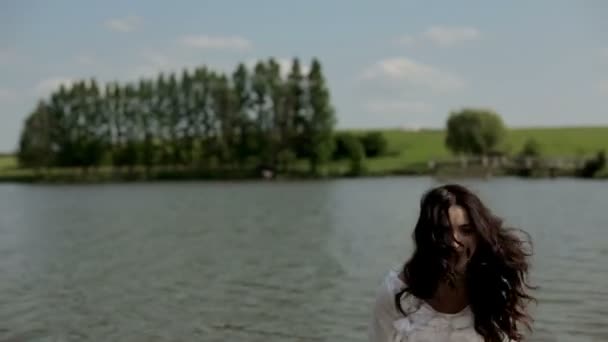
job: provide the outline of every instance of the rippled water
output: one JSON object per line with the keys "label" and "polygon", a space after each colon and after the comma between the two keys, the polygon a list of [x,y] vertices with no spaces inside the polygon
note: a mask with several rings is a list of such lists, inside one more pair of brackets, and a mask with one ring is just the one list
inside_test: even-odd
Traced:
{"label": "rippled water", "polygon": [[[415,222],[420,194],[435,183],[430,178],[390,178],[386,179],[275,183],[179,183],[93,186],[0,186],[0,341],[365,341],[373,291],[387,270],[406,258],[411,251],[410,233]],[[533,341],[608,341],[608,183],[567,180],[528,181],[512,179],[467,182],[508,222],[530,231],[535,244],[533,279],[540,287]]]}

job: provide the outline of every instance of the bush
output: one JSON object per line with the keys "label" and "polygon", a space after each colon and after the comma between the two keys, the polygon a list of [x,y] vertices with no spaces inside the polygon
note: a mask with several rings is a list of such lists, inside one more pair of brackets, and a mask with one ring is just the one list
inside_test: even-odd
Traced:
{"label": "bush", "polygon": [[355,138],[349,133],[338,133],[334,135],[335,147],[332,156],[332,160],[340,160],[349,158],[349,153],[347,145],[349,140]]}
{"label": "bush", "polygon": [[332,158],[335,160],[342,160],[346,159],[350,160],[350,167],[349,174],[354,175],[360,175],[364,170],[363,164],[365,157],[365,151],[361,140],[351,133],[340,133],[335,135],[335,149]]}
{"label": "bush", "polygon": [[371,158],[383,156],[388,153],[388,142],[384,135],[380,132],[369,132],[362,136],[357,136],[351,133],[343,132],[344,133],[339,133],[334,136],[335,148],[332,155],[332,160],[341,160],[351,158],[351,153],[348,148],[352,149],[352,148],[353,140],[358,140],[362,148],[363,153],[365,157]]}
{"label": "bush", "polygon": [[597,152],[596,157],[586,161],[582,169],[578,170],[578,176],[585,178],[591,178],[597,176],[598,172],[606,167],[606,154],[604,150]]}
{"label": "bush", "polygon": [[531,138],[527,140],[526,141],[519,154],[520,156],[525,157],[538,157],[542,154],[542,150],[540,145],[535,139]]}
{"label": "bush", "polygon": [[366,157],[372,158],[382,156],[387,153],[388,142],[384,136],[381,132],[371,132],[366,134],[360,138]]}
{"label": "bush", "polygon": [[358,138],[353,137],[355,136],[351,136],[345,140],[345,144],[350,162],[350,175],[359,175],[363,173],[364,169],[363,163],[365,158],[365,154],[363,146]]}

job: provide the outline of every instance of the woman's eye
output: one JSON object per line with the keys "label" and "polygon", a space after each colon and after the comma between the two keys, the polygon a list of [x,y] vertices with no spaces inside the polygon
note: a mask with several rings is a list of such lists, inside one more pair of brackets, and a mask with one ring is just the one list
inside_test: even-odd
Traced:
{"label": "woman's eye", "polygon": [[473,233],[473,229],[469,228],[465,228],[461,229],[461,232],[466,235],[469,235]]}

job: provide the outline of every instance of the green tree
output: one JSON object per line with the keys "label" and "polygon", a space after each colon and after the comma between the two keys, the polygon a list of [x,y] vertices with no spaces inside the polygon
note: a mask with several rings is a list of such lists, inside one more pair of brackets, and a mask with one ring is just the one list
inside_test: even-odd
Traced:
{"label": "green tree", "polygon": [[212,154],[208,147],[208,143],[211,139],[214,117],[211,107],[211,72],[205,67],[201,67],[196,70],[194,75],[195,81],[195,97],[194,101],[195,113],[195,118],[196,146],[198,158],[198,166],[201,167],[208,165]]}
{"label": "green tree", "polygon": [[19,148],[17,155],[18,162],[21,167],[25,167],[38,168],[52,165],[54,151],[52,150],[51,133],[51,117],[47,105],[44,101],[40,101],[35,109],[28,117],[25,121],[20,137]]}
{"label": "green tree", "polygon": [[606,167],[606,154],[605,150],[601,150],[597,152],[595,157],[587,160],[581,169],[577,170],[579,177],[587,178],[591,178],[595,176],[600,171]]}
{"label": "green tree", "polygon": [[89,85],[86,81],[82,81],[77,84],[77,92],[73,100],[76,104],[73,109],[76,112],[77,138],[76,144],[77,148],[76,165],[82,167],[86,172],[91,167],[95,166],[100,158],[102,152],[98,135],[97,130],[99,126],[99,121],[97,116],[95,103],[98,95],[98,90],[95,82],[91,81]]}
{"label": "green tree", "polygon": [[171,73],[168,80],[166,96],[167,96],[167,124],[170,147],[170,162],[172,166],[177,166],[183,163],[183,152],[181,148],[182,134],[181,123],[183,116],[183,108],[181,98],[181,88],[174,73]]}
{"label": "green tree", "polygon": [[218,122],[217,129],[215,133],[218,138],[218,158],[221,163],[226,164],[230,164],[235,160],[233,153],[236,140],[237,121],[237,117],[235,109],[235,98],[233,90],[230,85],[228,79],[225,75],[221,75],[216,81],[214,89],[214,110],[216,114]]}
{"label": "green tree", "polygon": [[119,100],[121,132],[119,133],[121,143],[118,149],[116,164],[118,166],[126,166],[131,173],[138,162],[138,147],[139,143],[138,134],[139,125],[138,120],[138,116],[139,110],[137,100],[137,94],[135,88],[129,84],[121,92],[121,96]]}
{"label": "green tree", "polygon": [[139,107],[140,113],[141,134],[143,134],[143,138],[140,155],[141,155],[141,161],[145,168],[146,174],[148,177],[155,162],[155,132],[154,128],[155,122],[155,117],[153,114],[153,109],[154,105],[153,101],[154,91],[152,81],[141,80],[137,90],[140,100]]}
{"label": "green tree", "polygon": [[52,94],[50,103],[48,109],[53,124],[50,129],[50,133],[51,143],[54,149],[54,166],[60,166],[64,167],[76,165],[77,148],[76,143],[77,133],[75,129],[76,122],[72,104],[73,92],[65,86],[61,85],[56,93]]}
{"label": "green tree", "polygon": [[181,92],[178,97],[179,99],[181,117],[180,118],[180,140],[181,157],[182,163],[188,166],[193,165],[195,152],[196,126],[195,94],[195,84],[194,75],[190,75],[187,69],[184,69],[179,84]]}
{"label": "green tree", "polygon": [[82,105],[83,115],[83,129],[84,135],[80,137],[81,141],[81,158],[80,156],[81,166],[86,168],[99,166],[103,158],[107,143],[106,138],[106,129],[103,108],[103,100],[101,96],[99,88],[95,79],[91,79],[87,85],[85,85],[83,90],[85,93],[84,97],[85,101]]}
{"label": "green tree", "polygon": [[364,170],[364,164],[365,154],[363,146],[360,140],[352,134],[347,134],[343,136],[343,141],[346,152],[348,156],[350,167],[349,174],[354,176],[362,174]]}
{"label": "green tree", "polygon": [[107,97],[109,111],[107,113],[111,128],[110,131],[110,135],[112,166],[119,167],[123,165],[123,151],[126,143],[125,134],[124,105],[125,101],[124,97],[125,97],[123,88],[118,83],[112,83],[109,87],[109,94],[106,95]]}
{"label": "green tree", "polygon": [[298,58],[294,58],[286,80],[282,81],[278,63],[272,59],[269,62],[270,78],[270,87],[275,119],[277,151],[279,162],[281,169],[288,169],[298,155],[296,146],[299,140],[298,136],[298,132],[304,132],[306,122],[305,77],[302,72],[302,67]]}
{"label": "green tree", "polygon": [[520,156],[525,157],[539,157],[542,153],[542,149],[538,141],[533,138],[528,138],[525,142],[519,154]]}
{"label": "green tree", "polygon": [[306,108],[307,113],[306,128],[304,132],[308,135],[310,150],[309,162],[310,166],[310,172],[317,175],[319,166],[325,164],[331,156],[334,148],[334,141],[332,136],[334,127],[336,122],[334,109],[331,104],[330,97],[330,93],[323,75],[321,65],[317,59],[313,59],[307,81],[307,98],[308,102]]}
{"label": "green tree", "polygon": [[[94,79],[60,86],[47,100],[43,100],[24,122],[20,138],[18,155],[20,163],[25,166],[81,167],[85,170],[100,165],[105,158],[116,168],[126,167],[131,170],[140,165],[144,165],[148,175],[155,165],[165,166],[196,165],[200,167],[229,166],[244,169],[251,167],[268,167],[281,171],[288,170],[297,157],[309,160],[311,172],[316,174],[332,153],[334,142],[332,135],[335,119],[328,88],[318,60],[313,60],[310,72],[304,76],[299,60],[294,59],[287,78],[282,75],[279,64],[273,58],[257,63],[252,73],[243,64],[239,64],[230,77],[202,67],[196,68],[193,73],[185,69],[178,79],[173,73],[167,77],[162,73],[155,79],[144,79],[132,84],[120,84],[112,82],[100,87]],[[350,146],[350,151],[358,148]]]}
{"label": "green tree", "polygon": [[257,154],[259,158],[259,166],[273,168],[276,166],[274,161],[275,157],[273,152],[276,150],[274,142],[270,134],[274,126],[274,123],[271,106],[270,92],[267,79],[268,68],[264,62],[260,61],[255,65],[252,82],[253,98],[253,106],[255,114],[255,126],[257,145]]}
{"label": "green tree", "polygon": [[255,132],[251,115],[252,104],[251,81],[249,73],[245,65],[240,63],[232,76],[234,94],[235,130],[235,140],[233,144],[233,154],[241,168],[245,167],[247,160],[255,154],[254,136]]}
{"label": "green tree", "polygon": [[353,134],[348,132],[340,132],[335,134],[334,135],[334,149],[332,155],[332,160],[341,160],[349,158],[349,151],[347,146],[348,144],[348,140],[354,138]]}
{"label": "green tree", "polygon": [[370,132],[361,137],[361,142],[363,146],[365,152],[365,156],[371,158],[381,156],[386,154],[388,146],[388,142],[384,136],[381,132]]}
{"label": "green tree", "polygon": [[506,129],[501,118],[498,114],[491,110],[466,108],[460,111],[451,113],[447,121],[447,133],[445,143],[449,150],[456,154],[481,155],[486,155],[493,152],[497,152],[506,134]]}

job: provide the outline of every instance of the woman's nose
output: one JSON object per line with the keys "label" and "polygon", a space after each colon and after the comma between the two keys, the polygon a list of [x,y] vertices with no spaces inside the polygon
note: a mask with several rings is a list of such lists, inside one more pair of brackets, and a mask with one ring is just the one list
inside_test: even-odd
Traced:
{"label": "woman's nose", "polygon": [[458,248],[462,247],[462,242],[460,234],[458,232],[454,232],[453,234],[452,245],[454,248]]}

